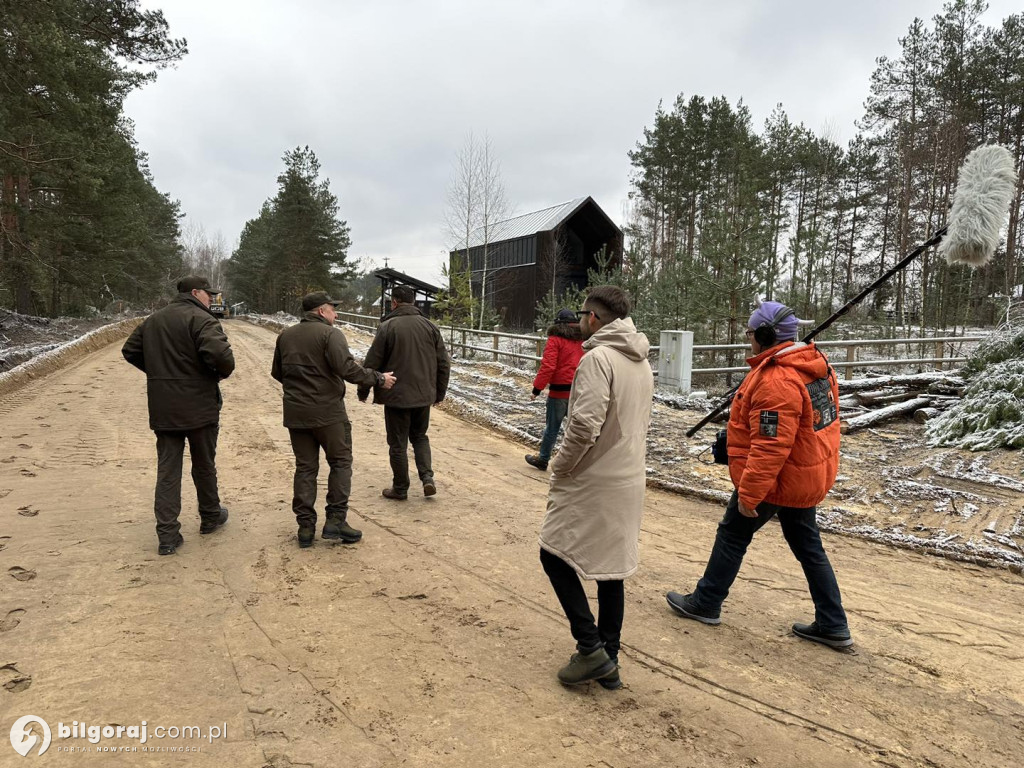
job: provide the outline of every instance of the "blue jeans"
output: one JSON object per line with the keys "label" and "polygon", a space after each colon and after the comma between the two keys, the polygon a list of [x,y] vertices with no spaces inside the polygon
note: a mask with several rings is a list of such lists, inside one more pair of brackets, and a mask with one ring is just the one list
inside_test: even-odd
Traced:
{"label": "blue jeans", "polygon": [[546,411],[546,426],[542,439],[538,458],[543,461],[549,461],[553,447],[559,433],[561,425],[567,414],[569,402],[568,398],[553,398],[549,396],[547,400]]}
{"label": "blue jeans", "polygon": [[828,633],[842,633],[848,631],[847,618],[842,606],[840,592],[834,572],[823,547],[817,525],[815,508],[789,508],[763,502],[756,508],[758,518],[748,518],[740,514],[738,508],[738,494],[734,492],[729,502],[724,516],[718,527],[715,543],[703,577],[699,582],[693,596],[699,607],[714,611],[720,609],[738,573],[747,548],[755,532],[777,514],[785,538],[795,556],[802,566],[815,608],[815,618],[821,631]]}

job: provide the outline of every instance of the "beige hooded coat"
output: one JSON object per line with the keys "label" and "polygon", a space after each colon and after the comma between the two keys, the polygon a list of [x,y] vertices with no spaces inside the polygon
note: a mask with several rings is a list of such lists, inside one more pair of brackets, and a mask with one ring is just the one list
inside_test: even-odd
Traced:
{"label": "beige hooded coat", "polygon": [[584,352],[571,389],[568,415],[562,445],[551,464],[552,475],[546,514],[540,534],[540,547],[568,562],[586,580],[621,580],[633,574],[638,567],[638,544],[646,482],[646,441],[652,405],[653,373],[646,357],[650,346],[645,336],[637,332],[631,318],[610,322],[583,343]]}

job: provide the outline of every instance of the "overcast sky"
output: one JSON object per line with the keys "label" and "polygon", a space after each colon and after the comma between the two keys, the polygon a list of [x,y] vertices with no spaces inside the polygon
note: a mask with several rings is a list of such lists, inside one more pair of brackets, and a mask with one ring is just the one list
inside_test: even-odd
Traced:
{"label": "overcast sky", "polygon": [[[792,120],[819,132],[826,128],[843,144],[854,135],[877,56],[897,54],[898,41],[916,15],[929,20],[942,9],[940,0],[655,0],[613,1],[369,0],[142,0],[145,6],[163,8],[174,37],[187,37],[190,52],[180,64],[128,99],[127,108],[160,190],[181,201],[186,224],[197,224],[234,246],[245,222],[274,194],[285,150],[307,144],[315,151],[352,233],[351,256],[373,260],[426,280],[439,281],[447,244],[442,224],[445,193],[454,158],[469,132],[490,135],[515,212],[522,214],[589,194],[621,226],[624,218],[630,166],[627,156],[651,121],[660,100],[669,106],[679,93],[744,99],[758,127],[780,101]],[[1019,10],[1019,0],[993,0],[984,21],[991,25]]]}

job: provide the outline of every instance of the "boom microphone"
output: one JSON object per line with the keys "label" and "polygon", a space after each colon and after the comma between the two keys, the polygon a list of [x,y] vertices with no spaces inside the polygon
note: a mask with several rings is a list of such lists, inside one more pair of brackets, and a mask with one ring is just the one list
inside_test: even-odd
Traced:
{"label": "boom microphone", "polygon": [[[977,267],[988,263],[994,255],[1015,189],[1016,179],[1013,156],[1004,146],[994,144],[978,147],[970,153],[961,167],[951,209],[948,225],[934,232],[930,239],[920,245],[829,317],[802,338],[805,343],[812,340],[894,275],[901,271],[929,247],[939,245],[939,252],[951,265],[962,263]],[[689,438],[727,408],[739,386],[728,392],[718,405],[685,434]]]}
{"label": "boom microphone", "polygon": [[986,145],[972,151],[961,168],[950,214],[947,235],[939,246],[938,252],[950,264],[968,264],[976,267],[986,264],[994,255],[1015,189],[1016,179],[1013,155],[1001,145]]}

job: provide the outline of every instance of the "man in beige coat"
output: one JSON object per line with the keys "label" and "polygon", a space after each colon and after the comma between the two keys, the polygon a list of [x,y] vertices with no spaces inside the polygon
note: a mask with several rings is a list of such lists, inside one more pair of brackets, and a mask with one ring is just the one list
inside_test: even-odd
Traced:
{"label": "man in beige coat", "polygon": [[[622,289],[608,285],[591,288],[580,315],[584,352],[571,389],[568,419],[561,448],[551,463],[552,474],[546,516],[540,533],[541,561],[569,622],[578,651],[558,673],[559,681],[570,685],[597,679],[606,689],[621,687],[617,662],[624,608],[624,579],[637,571],[638,544],[646,482],[646,437],[649,428],[654,375],[647,359],[649,343],[629,319],[630,299]],[[595,624],[580,577],[598,582],[599,617]]]}

